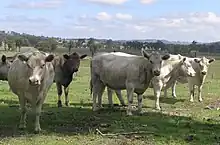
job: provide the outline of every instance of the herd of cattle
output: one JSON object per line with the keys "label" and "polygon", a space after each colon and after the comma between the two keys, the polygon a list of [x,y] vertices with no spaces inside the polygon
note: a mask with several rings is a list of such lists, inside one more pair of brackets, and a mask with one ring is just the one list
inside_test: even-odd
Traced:
{"label": "herd of cattle", "polygon": [[[109,104],[113,108],[112,94],[114,90],[122,106],[125,106],[125,102],[121,94],[121,90],[126,90],[128,103],[127,111],[127,115],[132,115],[132,106],[134,93],[138,94],[137,95],[139,113],[142,113],[142,96],[148,87],[153,88],[156,99],[155,103],[156,109],[160,110],[159,99],[162,89],[166,97],[168,88],[172,87],[172,96],[176,98],[176,92],[175,88],[177,82],[184,83],[188,83],[190,94],[190,101],[193,102],[195,84],[197,87],[198,85],[199,101],[202,101],[201,91],[206,77],[209,65],[216,59],[209,59],[205,57],[191,58],[180,55],[165,54],[163,55],[158,52],[153,52],[149,54],[143,49],[141,50],[142,56],[133,55],[121,52],[97,53],[90,59],[90,70],[91,74],[90,85],[91,93],[93,100],[93,111],[99,110],[102,106],[102,96],[105,89],[107,86]],[[31,52],[17,53],[15,56],[11,57],[2,56],[2,61],[0,65],[0,80],[7,80],[11,91],[18,96],[21,110],[21,115],[19,127],[22,129],[26,127],[26,114],[27,110],[26,105],[27,102],[31,104],[36,116],[35,121],[35,132],[39,132],[41,129],[39,121],[42,107],[48,92],[52,84],[56,82],[58,98],[58,107],[62,107],[61,97],[62,93],[62,86],[64,87],[65,101],[65,105],[68,106],[69,102],[68,94],[69,90],[69,85],[72,81],[74,72],[75,74],[78,70],[80,65],[80,60],[86,57],[86,54],[81,56],[75,52],[69,55],[66,54],[62,55],[49,54],[41,51],[29,51]],[[98,103],[96,102],[98,97]]]}

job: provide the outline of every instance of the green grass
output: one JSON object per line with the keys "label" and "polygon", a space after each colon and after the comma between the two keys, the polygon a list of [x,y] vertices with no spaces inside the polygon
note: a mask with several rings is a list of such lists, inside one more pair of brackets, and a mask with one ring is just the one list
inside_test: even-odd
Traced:
{"label": "green grass", "polygon": [[[40,144],[53,145],[55,144],[60,145],[64,144],[79,145],[107,144],[108,145],[122,145],[133,144],[140,145],[145,144],[154,145],[163,145],[167,144],[174,145],[187,144],[210,145],[220,144],[220,113],[216,110],[208,110],[204,109],[205,106],[217,100],[220,93],[220,75],[217,74],[220,72],[220,61],[215,61],[210,68],[209,75],[204,86],[203,93],[204,102],[199,103],[197,96],[194,103],[190,103],[189,100],[187,84],[177,84],[177,99],[171,98],[171,91],[168,92],[168,98],[164,98],[162,93],[161,101],[162,112],[155,111],[154,107],[155,101],[153,94],[152,89],[148,89],[145,93],[143,103],[145,113],[142,117],[134,113],[135,116],[127,117],[125,109],[117,107],[113,110],[108,109],[106,104],[101,112],[92,112],[92,98],[90,98],[89,83],[90,78],[89,71],[89,60],[82,61],[78,75],[70,87],[70,107],[57,108],[57,95],[54,83],[43,106],[42,118],[40,119],[42,131],[40,134],[34,134],[34,118],[30,109],[27,119],[27,129],[23,131],[18,130],[18,125],[20,117],[19,103],[17,97],[9,89],[7,82],[0,82],[0,144],[15,145]],[[140,131],[145,131],[141,134],[121,135],[110,137],[102,136],[95,131],[97,129],[104,133],[116,133]],[[103,104],[107,103],[106,91],[103,97]],[[119,102],[114,93],[114,104]],[[134,102],[137,106],[137,100],[135,95]],[[64,104],[64,96],[62,98]],[[125,97],[125,90],[123,94]],[[190,138],[192,135],[192,141]]]}

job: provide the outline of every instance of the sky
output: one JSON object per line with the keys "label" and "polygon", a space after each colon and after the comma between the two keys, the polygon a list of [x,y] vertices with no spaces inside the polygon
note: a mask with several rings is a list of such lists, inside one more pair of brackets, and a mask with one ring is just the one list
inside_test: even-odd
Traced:
{"label": "sky", "polygon": [[67,38],[101,38],[117,40],[148,39],[164,39],[172,41],[194,41],[203,42],[220,41],[220,0],[15,0],[5,0],[1,1],[0,10],[0,30],[13,31],[38,35],[51,36]]}

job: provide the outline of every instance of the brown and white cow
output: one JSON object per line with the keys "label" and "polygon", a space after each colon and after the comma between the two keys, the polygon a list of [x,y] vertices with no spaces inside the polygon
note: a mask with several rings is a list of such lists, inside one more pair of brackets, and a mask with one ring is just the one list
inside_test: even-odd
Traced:
{"label": "brown and white cow", "polygon": [[69,100],[68,96],[69,90],[69,86],[73,79],[73,74],[77,72],[78,72],[80,64],[80,60],[86,57],[87,55],[85,54],[80,56],[78,53],[74,52],[75,53],[69,54],[71,55],[65,54],[62,56],[55,56],[53,63],[54,63],[55,72],[55,76],[54,81],[56,82],[58,97],[58,103],[57,101],[58,107],[62,107],[61,94],[62,96],[62,86],[64,87],[65,101],[65,105],[68,106],[69,104]]}
{"label": "brown and white cow", "polygon": [[[91,81],[93,97],[93,111],[99,110],[101,106],[102,98],[103,93],[106,86],[115,90],[122,90],[127,89],[128,106],[127,111],[127,115],[132,115],[131,109],[131,105],[133,102],[133,93],[135,92],[138,96],[138,109],[139,113],[142,113],[142,95],[149,86],[151,79],[155,76],[159,76],[161,72],[161,65],[163,60],[167,60],[170,57],[169,54],[162,56],[156,52],[151,53],[153,54],[149,54],[144,50],[142,49],[142,56],[131,55],[127,55],[123,53],[117,55],[110,53],[103,53],[97,54],[92,58],[90,67],[91,71]],[[98,97],[98,109],[96,103],[97,95]]]}
{"label": "brown and white cow", "polygon": [[19,128],[23,129],[24,128],[26,127],[26,111],[27,113],[26,103],[28,102],[31,104],[36,117],[35,120],[35,131],[36,133],[40,131],[41,129],[39,121],[41,113],[42,106],[49,90],[51,86],[53,83],[54,76],[55,76],[53,64],[50,62],[54,59],[54,55],[45,55],[44,53],[37,51],[32,51],[34,52],[23,53],[19,54],[15,60],[12,63],[8,72],[8,83],[13,93],[17,95],[18,96],[21,109],[21,115]]}

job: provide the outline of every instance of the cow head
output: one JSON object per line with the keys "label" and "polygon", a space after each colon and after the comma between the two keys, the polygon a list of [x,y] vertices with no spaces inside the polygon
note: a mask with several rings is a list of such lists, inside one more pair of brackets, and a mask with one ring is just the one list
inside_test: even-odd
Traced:
{"label": "cow head", "polygon": [[194,61],[199,64],[200,71],[201,75],[206,75],[208,71],[208,68],[211,63],[215,61],[215,59],[213,58],[209,59],[205,57],[201,57],[203,58],[195,58]]}
{"label": "cow head", "polygon": [[46,70],[46,64],[47,62],[51,62],[54,58],[54,55],[50,54],[51,55],[46,56],[41,53],[34,53],[28,57],[22,54],[18,55],[18,59],[24,62],[25,62],[28,67],[28,71],[29,81],[30,85],[40,85],[42,81],[44,78]]}
{"label": "cow head", "polygon": [[162,64],[162,60],[166,60],[169,59],[170,55],[168,54],[161,56],[158,52],[154,52],[150,54],[148,54],[143,48],[142,51],[141,50],[143,56],[148,59],[150,63],[152,66],[152,71],[153,75],[158,76],[160,75],[161,67]]}
{"label": "cow head", "polygon": [[63,67],[63,72],[64,70],[65,75],[72,75],[73,73],[78,71],[80,64],[80,60],[86,57],[87,56],[86,54],[81,56],[79,56],[79,54],[75,52],[70,55],[66,54],[63,55],[63,56],[65,60],[65,61],[62,67]]}
{"label": "cow head", "polygon": [[2,55],[0,66],[0,80],[7,80],[7,77],[10,66],[10,62],[8,60],[7,62],[7,57],[4,55]]}
{"label": "cow head", "polygon": [[190,59],[188,59],[185,57],[184,56],[180,62],[180,72],[179,73],[184,75],[182,76],[186,76],[191,77],[195,76],[196,73],[192,66],[192,65],[189,60]]}

